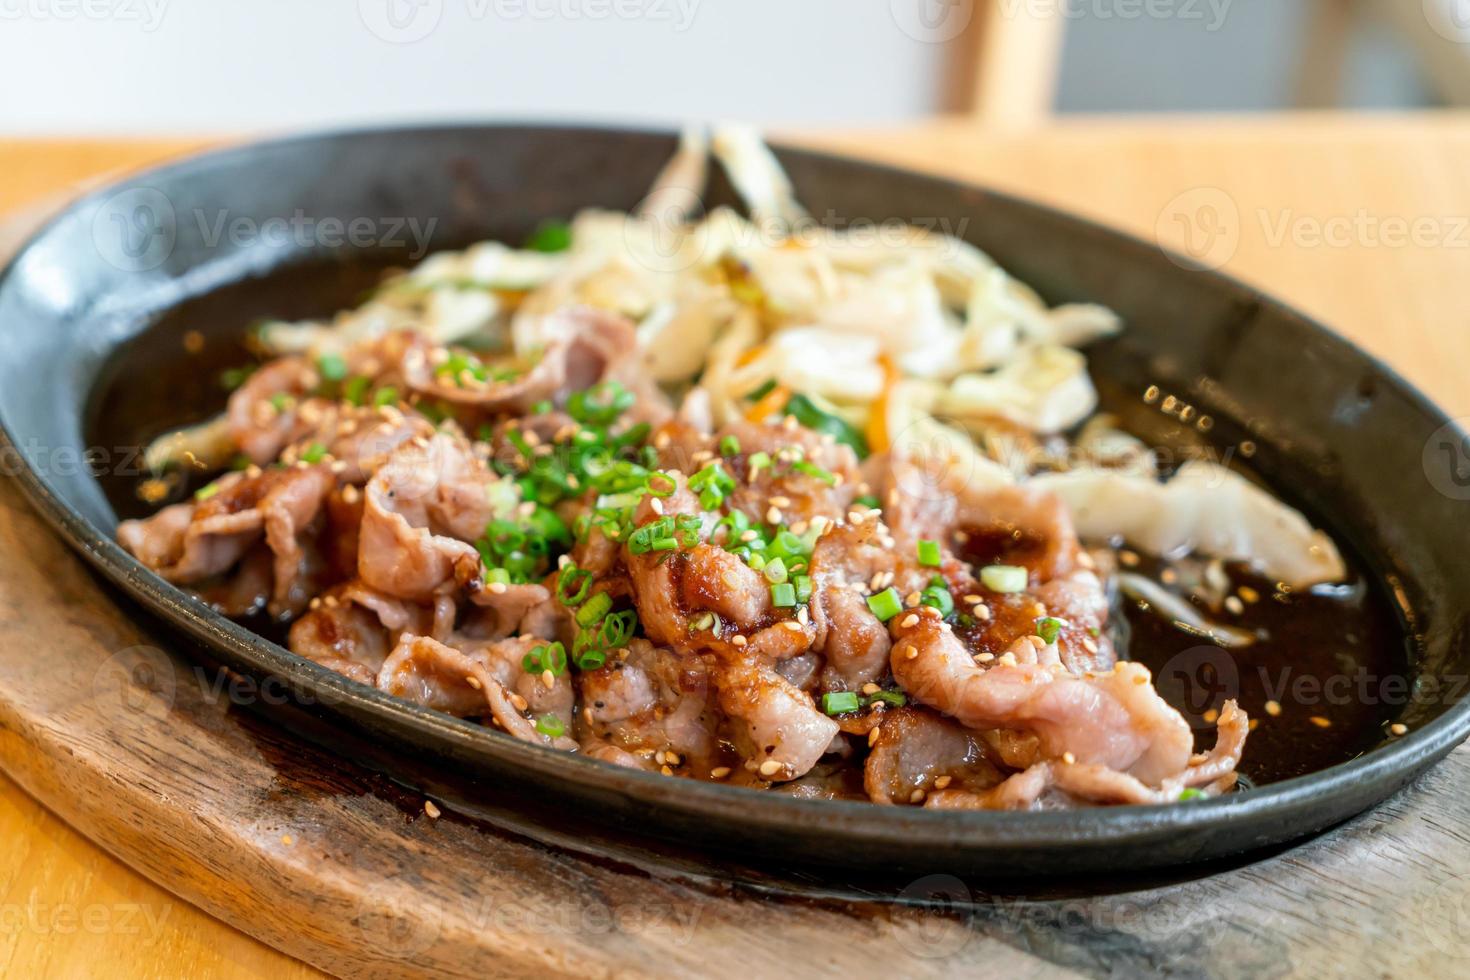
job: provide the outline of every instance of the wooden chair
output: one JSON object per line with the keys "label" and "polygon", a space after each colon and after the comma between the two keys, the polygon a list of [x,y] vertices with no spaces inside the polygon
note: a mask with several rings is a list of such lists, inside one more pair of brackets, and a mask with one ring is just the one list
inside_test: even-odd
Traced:
{"label": "wooden chair", "polygon": [[[1306,44],[1298,74],[1297,102],[1304,107],[1330,107],[1340,104],[1347,48],[1355,28],[1370,17],[1388,26],[1413,49],[1428,86],[1444,101],[1453,105],[1470,105],[1470,24],[1457,40],[1449,14],[1458,3],[1463,10],[1470,10],[1463,0],[1311,0]],[[1434,3],[1445,5],[1437,22],[1434,18]]]}
{"label": "wooden chair", "polygon": [[999,0],[916,0],[923,3],[971,3],[969,27],[950,43],[946,109],[969,116],[982,125],[997,127],[1026,127],[1044,122],[1053,115],[1065,23],[1058,4],[1037,4]]}

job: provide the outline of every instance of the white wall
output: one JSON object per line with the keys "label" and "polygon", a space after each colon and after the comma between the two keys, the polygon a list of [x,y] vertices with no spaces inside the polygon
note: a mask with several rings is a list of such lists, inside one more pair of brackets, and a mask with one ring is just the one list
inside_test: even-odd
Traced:
{"label": "white wall", "polygon": [[[946,38],[983,2],[1044,5],[1069,11],[1059,104],[1062,111],[1280,108],[1292,103],[1292,65],[1303,44],[1303,0],[1165,0],[1156,7],[1175,16],[1137,17],[1140,0],[0,0],[0,133],[232,133],[393,119],[508,116],[633,122],[733,118],[786,125],[884,122],[923,116],[939,110]],[[1402,50],[1381,37],[1361,39],[1346,96],[1355,105],[1416,105],[1424,96]],[[1199,21],[1183,13],[1221,13]]]}
{"label": "white wall", "polygon": [[906,34],[885,0],[0,0],[0,130],[14,132],[159,132],[235,131],[430,115],[445,117],[504,115],[639,121],[737,117],[763,122],[882,121],[923,115],[932,109],[939,80],[939,46]]}

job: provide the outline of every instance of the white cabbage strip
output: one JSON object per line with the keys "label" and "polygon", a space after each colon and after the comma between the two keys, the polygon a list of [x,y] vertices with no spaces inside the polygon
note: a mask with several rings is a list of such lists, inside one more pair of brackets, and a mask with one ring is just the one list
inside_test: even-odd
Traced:
{"label": "white cabbage strip", "polygon": [[1188,552],[1254,564],[1265,576],[1294,588],[1339,581],[1346,576],[1345,563],[1327,534],[1313,528],[1303,515],[1234,472],[1211,462],[1188,462],[1167,482],[1119,471],[1084,469],[1035,477],[1028,484],[1056,493],[1068,508],[1082,537],[1101,542],[1118,536],[1137,547],[1162,557]]}

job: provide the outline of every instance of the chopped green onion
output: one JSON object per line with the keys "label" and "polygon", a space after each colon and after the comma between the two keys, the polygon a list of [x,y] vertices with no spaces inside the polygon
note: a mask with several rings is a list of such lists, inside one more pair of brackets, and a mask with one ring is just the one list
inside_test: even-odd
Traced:
{"label": "chopped green onion", "polygon": [[736,489],[735,481],[724,468],[720,460],[716,460],[708,464],[688,479],[689,490],[698,494],[702,508],[712,510],[718,508],[727,496]]}
{"label": "chopped green onion", "polygon": [[566,653],[563,644],[559,642],[554,642],[548,645],[539,645],[533,648],[523,657],[522,667],[525,672],[532,674],[538,674],[550,671],[555,677],[564,674],[566,667]]}
{"label": "chopped green onion", "polygon": [[772,605],[778,608],[785,608],[794,607],[797,603],[795,589],[789,582],[771,585],[770,590]]}
{"label": "chopped green onion", "polygon": [[1187,788],[1182,790],[1178,798],[1178,802],[1187,802],[1206,798],[1206,794],[1200,790],[1195,788]]}
{"label": "chopped green onion", "polygon": [[816,478],[829,486],[834,486],[837,482],[834,474],[823,468],[805,460],[800,460],[792,463],[791,469]]}
{"label": "chopped green onion", "polygon": [[371,379],[363,375],[356,375],[349,379],[343,388],[343,396],[346,401],[355,406],[363,406],[366,392],[371,383]]}
{"label": "chopped green onion", "polygon": [[865,704],[870,705],[881,702],[894,707],[900,707],[906,704],[907,700],[906,695],[900,691],[890,690],[881,690],[866,698]]}
{"label": "chopped green onion", "polygon": [[771,458],[767,452],[759,451],[750,455],[747,461],[748,471],[752,478],[762,469],[771,466]]}
{"label": "chopped green onion", "polygon": [[648,493],[661,498],[670,496],[678,489],[677,479],[669,473],[657,471],[647,476],[646,487]]}
{"label": "chopped green onion", "polygon": [[606,653],[600,649],[592,649],[584,652],[577,658],[577,665],[580,671],[596,671],[606,664]]}
{"label": "chopped green onion", "polygon": [[583,391],[573,393],[568,400],[567,411],[576,421],[599,425],[608,425],[635,403],[635,396],[617,381],[607,380]]}
{"label": "chopped green onion", "polygon": [[301,460],[307,463],[312,464],[318,463],[324,458],[327,453],[327,447],[323,444],[319,442],[313,442],[300,456]]}
{"label": "chopped green onion", "polygon": [[580,605],[587,597],[593,583],[593,573],[589,570],[583,569],[572,563],[568,563],[559,573],[557,583],[558,597],[563,604],[569,607]]}
{"label": "chopped green onion", "polygon": [[1067,624],[1066,620],[1049,616],[1037,619],[1037,635],[1048,645],[1056,643],[1061,631]]}
{"label": "chopped green onion", "polygon": [[399,400],[399,393],[397,388],[393,386],[386,386],[377,390],[374,396],[373,401],[374,406],[380,408],[395,405]]}
{"label": "chopped green onion", "polygon": [[939,542],[922,538],[918,543],[917,548],[918,561],[920,565],[931,567],[939,567],[943,561]]}
{"label": "chopped green onion", "polygon": [[502,584],[509,585],[511,581],[509,571],[504,568],[486,568],[484,577],[486,582],[490,584]]}
{"label": "chopped green onion", "polygon": [[276,393],[269,398],[269,402],[277,412],[285,412],[293,400],[287,393]]}
{"label": "chopped green onion", "polygon": [[323,379],[330,381],[340,381],[347,377],[347,365],[344,359],[338,354],[324,354],[318,358],[317,363],[318,372]]}
{"label": "chopped green onion", "polygon": [[555,253],[567,250],[572,245],[572,233],[570,224],[559,220],[546,220],[538,224],[526,242],[526,249],[544,253]]}
{"label": "chopped green onion", "polygon": [[565,724],[560,718],[551,714],[545,714],[536,723],[536,730],[542,734],[554,738],[562,736],[565,732]]}
{"label": "chopped green onion", "polygon": [[782,559],[778,557],[768,561],[762,570],[767,581],[773,585],[785,582],[788,575],[786,567]]}
{"label": "chopped green onion", "polygon": [[720,456],[734,456],[740,453],[740,443],[738,438],[733,435],[726,435],[720,440],[719,447]]}
{"label": "chopped green onion", "polygon": [[855,507],[861,507],[870,510],[876,510],[881,508],[881,502],[877,496],[868,494],[856,498],[853,503]]}
{"label": "chopped green onion", "polygon": [[553,407],[553,403],[549,400],[542,400],[532,404],[530,412],[534,415],[540,415],[549,413]]}
{"label": "chopped green onion", "polygon": [[204,501],[209,499],[218,493],[221,488],[217,481],[206,485],[195,492],[194,496],[197,501]]}
{"label": "chopped green onion", "polygon": [[615,649],[623,646],[631,640],[638,624],[637,613],[633,610],[625,610],[607,616],[599,628],[596,638],[599,645],[608,649]]}
{"label": "chopped green onion", "polygon": [[777,382],[775,378],[771,378],[756,388],[748,392],[741,397],[748,401],[758,401],[768,395],[776,388]]}
{"label": "chopped green onion", "polygon": [[835,715],[847,713],[858,710],[860,703],[857,693],[849,691],[830,692],[823,695],[822,702],[823,711],[829,715]]}
{"label": "chopped green onion", "polygon": [[883,591],[867,598],[867,605],[874,615],[881,621],[886,622],[902,610],[902,601],[896,589],[889,587]]}
{"label": "chopped green onion", "polygon": [[792,580],[795,590],[797,601],[804,604],[810,600],[812,588],[810,576],[805,575],[795,575]]}
{"label": "chopped green onion", "polygon": [[947,583],[942,577],[936,576],[931,580],[931,584],[921,592],[921,604],[938,609],[942,616],[948,617],[954,610],[954,602]]}
{"label": "chopped green onion", "polygon": [[226,369],[220,374],[220,382],[223,387],[229,390],[234,390],[242,385],[256,369],[253,364],[241,367]]}
{"label": "chopped green onion", "polygon": [[990,565],[981,569],[980,580],[986,588],[999,593],[1017,593],[1025,590],[1029,581],[1027,570],[1021,566],[999,565]]}
{"label": "chopped green onion", "polygon": [[838,416],[824,409],[810,396],[798,393],[792,396],[785,407],[785,413],[794,416],[801,425],[818,433],[831,434],[839,442],[850,446],[860,458],[866,457],[869,451],[865,439],[854,427]]}
{"label": "chopped green onion", "polygon": [[605,592],[594,594],[578,611],[575,617],[578,624],[584,627],[591,627],[598,623],[612,609],[612,598]]}

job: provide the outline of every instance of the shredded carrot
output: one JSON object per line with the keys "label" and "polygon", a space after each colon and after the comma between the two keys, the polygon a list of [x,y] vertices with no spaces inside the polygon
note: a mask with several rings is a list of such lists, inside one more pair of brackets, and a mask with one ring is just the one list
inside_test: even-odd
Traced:
{"label": "shredded carrot", "polygon": [[738,355],[735,361],[735,367],[744,367],[753,362],[765,353],[767,349],[767,345],[763,344],[757,344]]}
{"label": "shredded carrot", "polygon": [[887,450],[890,445],[890,435],[888,431],[887,420],[893,390],[900,378],[899,371],[887,353],[879,355],[878,361],[884,372],[884,382],[880,395],[873,404],[868,419],[865,435],[871,452],[876,453]]}
{"label": "shredded carrot", "polygon": [[750,407],[745,414],[747,420],[756,423],[763,422],[772,415],[781,412],[791,397],[792,392],[784,386],[777,385],[769,392]]}

